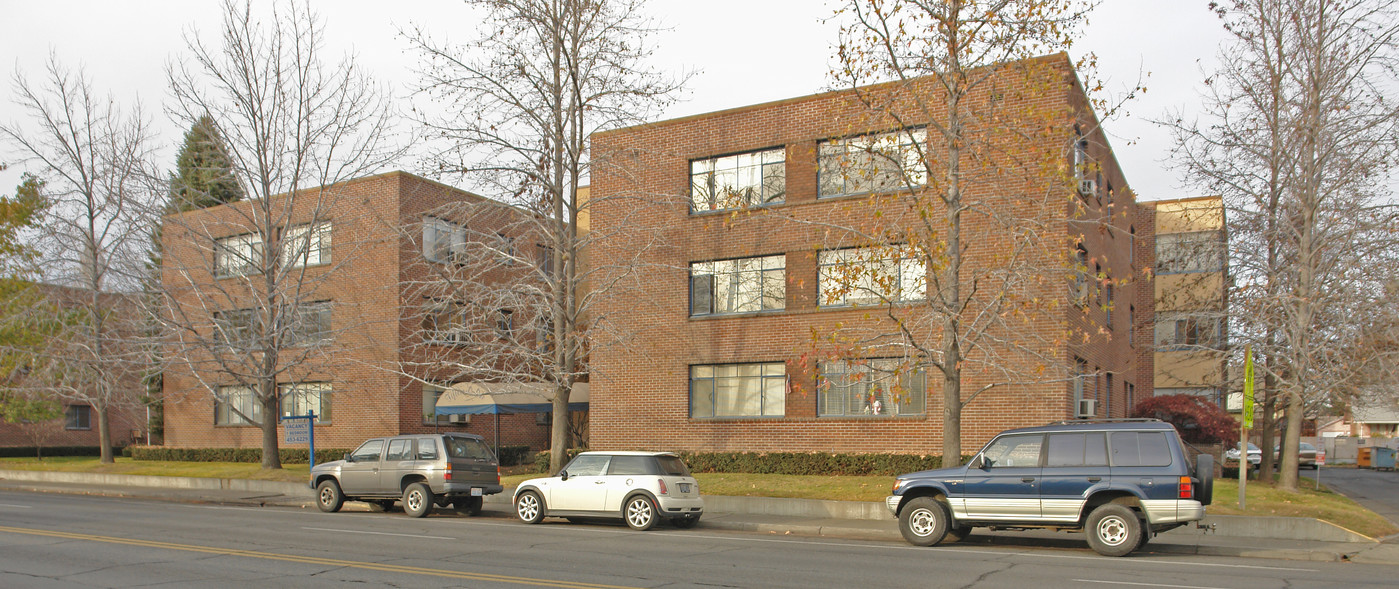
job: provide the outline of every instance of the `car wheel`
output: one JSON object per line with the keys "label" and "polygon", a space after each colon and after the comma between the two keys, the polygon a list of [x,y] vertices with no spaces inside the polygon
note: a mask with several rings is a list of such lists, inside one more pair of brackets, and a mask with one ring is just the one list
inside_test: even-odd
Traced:
{"label": "car wheel", "polygon": [[649,530],[654,524],[657,517],[655,507],[649,498],[643,495],[636,495],[629,499],[623,508],[624,518],[629,527],[635,530],[642,531]]}
{"label": "car wheel", "polygon": [[479,496],[473,496],[463,499],[456,499],[453,504],[454,507],[459,514],[473,516],[477,516],[481,514],[483,505],[483,497]]}
{"label": "car wheel", "polygon": [[402,502],[405,513],[411,517],[419,518],[428,515],[432,510],[434,503],[434,494],[428,485],[421,482],[409,484],[403,494]]}
{"label": "car wheel", "polygon": [[516,498],[515,505],[517,515],[525,524],[534,524],[543,519],[544,507],[542,500],[538,494],[533,491],[527,491],[522,493]]}
{"label": "car wheel", "polygon": [[954,526],[949,529],[943,541],[960,542],[966,539],[971,533],[973,529],[971,526]]}
{"label": "car wheel", "polygon": [[1144,533],[1142,524],[1135,511],[1123,505],[1109,503],[1095,508],[1088,516],[1086,530],[1088,543],[1093,550],[1105,556],[1125,556],[1136,549]]}
{"label": "car wheel", "polygon": [[328,479],[317,485],[317,502],[318,506],[321,511],[330,513],[339,511],[343,505],[344,497],[340,487],[336,481],[332,479]]}
{"label": "car wheel", "polygon": [[696,517],[691,518],[687,517],[678,517],[670,520],[670,523],[675,527],[681,529],[690,529],[696,526],[700,518]]}
{"label": "car wheel", "polygon": [[378,512],[390,512],[394,504],[394,500],[372,500],[367,502],[370,507],[371,511]]}
{"label": "car wheel", "polygon": [[909,543],[919,546],[932,546],[941,542],[948,533],[950,518],[947,509],[942,503],[931,497],[918,497],[909,501],[900,512],[899,527],[903,536]]}

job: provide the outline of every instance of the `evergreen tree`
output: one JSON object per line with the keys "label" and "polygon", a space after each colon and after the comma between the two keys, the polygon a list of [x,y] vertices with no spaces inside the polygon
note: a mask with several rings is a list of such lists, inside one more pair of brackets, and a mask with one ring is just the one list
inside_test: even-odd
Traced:
{"label": "evergreen tree", "polygon": [[186,133],[176,161],[176,172],[170,177],[170,203],[167,212],[187,211],[242,200],[243,193],[233,173],[232,163],[223,140],[219,135],[213,120],[206,115],[198,119]]}

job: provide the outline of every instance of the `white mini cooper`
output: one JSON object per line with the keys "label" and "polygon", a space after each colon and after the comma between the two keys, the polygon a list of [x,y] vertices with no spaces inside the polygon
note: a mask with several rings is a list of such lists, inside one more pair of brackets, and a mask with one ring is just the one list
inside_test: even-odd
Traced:
{"label": "white mini cooper", "polygon": [[703,514],[703,503],[697,483],[682,460],[676,454],[649,452],[583,452],[576,457],[556,476],[526,480],[517,486],[513,500],[517,514],[524,523],[537,523],[545,517],[583,518],[596,517],[623,518],[632,529],[647,530],[659,519],[668,519],[677,528],[692,528]]}

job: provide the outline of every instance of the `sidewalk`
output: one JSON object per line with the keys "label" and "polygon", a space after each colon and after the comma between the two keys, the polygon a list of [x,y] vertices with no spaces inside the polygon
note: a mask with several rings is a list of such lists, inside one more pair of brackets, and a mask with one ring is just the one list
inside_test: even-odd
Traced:
{"label": "sidewalk", "polygon": [[[1212,535],[1189,527],[1154,537],[1142,552],[1149,554],[1180,554],[1313,561],[1348,561],[1361,563],[1399,565],[1399,538],[1391,538],[1389,542],[1340,542]],[[311,489],[297,484],[250,481],[205,485],[212,488],[193,488],[176,481],[170,482],[184,486],[146,486],[69,482],[15,480],[5,476],[8,472],[0,472],[0,490],[136,498],[181,502],[309,509],[316,509]],[[752,513],[708,511],[699,524],[701,529],[737,531],[785,536],[813,536],[873,541],[903,542],[897,522],[891,519],[851,519],[831,517],[808,517]],[[1008,532],[978,528],[960,545],[1087,550],[1083,534],[1034,530]],[[483,517],[514,519],[507,493],[487,497]],[[369,511],[368,504],[348,502],[344,510]],[[744,498],[726,497],[722,501],[731,506],[741,504]],[[458,517],[449,511],[441,512],[447,517]],[[769,504],[774,500],[764,497],[763,504]]]}

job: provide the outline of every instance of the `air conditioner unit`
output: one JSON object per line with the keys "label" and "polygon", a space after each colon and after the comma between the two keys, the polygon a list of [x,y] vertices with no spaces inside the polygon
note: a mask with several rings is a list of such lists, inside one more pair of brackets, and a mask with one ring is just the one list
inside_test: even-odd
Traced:
{"label": "air conditioner unit", "polygon": [[470,419],[470,416],[465,414],[450,414],[448,418],[449,423],[463,423],[461,424],[469,423]]}
{"label": "air conditioner unit", "polygon": [[1095,179],[1084,179],[1079,182],[1078,192],[1082,195],[1087,196],[1091,196],[1097,194],[1097,183]]}
{"label": "air conditioner unit", "polygon": [[1096,414],[1096,400],[1092,399],[1079,399],[1077,407],[1077,418],[1093,418]]}

